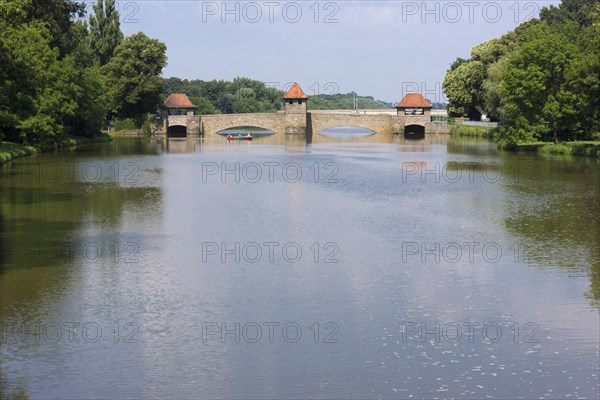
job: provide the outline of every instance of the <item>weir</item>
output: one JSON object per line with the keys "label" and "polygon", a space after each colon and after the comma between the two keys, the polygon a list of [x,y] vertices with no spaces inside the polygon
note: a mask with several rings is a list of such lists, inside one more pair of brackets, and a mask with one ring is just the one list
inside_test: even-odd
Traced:
{"label": "weir", "polygon": [[307,111],[308,97],[297,83],[294,84],[283,97],[284,103],[284,110],[272,113],[219,114],[213,115],[194,115],[196,108],[185,94],[171,94],[161,108],[161,127],[157,130],[167,137],[190,137],[203,135],[205,137],[213,136],[226,129],[242,126],[252,126],[268,129],[277,134],[306,136],[310,143],[314,134],[329,128],[344,126],[353,126],[371,130],[378,134],[404,134],[408,137],[422,137],[427,134],[450,133],[450,125],[443,122],[433,122],[431,116],[432,105],[419,93],[409,93],[395,106],[396,114],[383,109],[381,114],[342,110],[336,111],[319,112],[319,110]]}

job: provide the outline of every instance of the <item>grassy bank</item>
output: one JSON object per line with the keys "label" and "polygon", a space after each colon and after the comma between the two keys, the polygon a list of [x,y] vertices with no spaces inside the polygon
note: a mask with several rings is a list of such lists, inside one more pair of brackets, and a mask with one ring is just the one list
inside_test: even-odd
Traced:
{"label": "grassy bank", "polygon": [[600,158],[600,140],[596,141],[580,141],[556,143],[539,142],[518,144],[514,146],[499,146],[499,148],[503,150],[514,151],[535,152],[544,155],[569,155],[582,156],[596,158]]}
{"label": "grassy bank", "polygon": [[25,145],[9,142],[0,142],[0,164],[3,164],[14,159],[44,152],[52,151],[58,148],[61,148],[75,146],[79,144],[109,142],[113,139],[105,133],[94,137],[68,137],[60,140],[58,143],[33,145]]}
{"label": "grassy bank", "polygon": [[30,146],[26,146],[18,144],[7,142],[0,142],[0,165],[14,159],[27,156],[33,155],[38,153],[39,151],[36,147]]}
{"label": "grassy bank", "polygon": [[497,128],[477,126],[465,125],[459,124],[451,125],[451,135],[471,137],[482,137],[493,138]]}
{"label": "grassy bank", "polygon": [[580,142],[575,142],[551,143],[547,143],[537,149],[539,154],[572,155],[600,158],[600,141],[582,141]]}

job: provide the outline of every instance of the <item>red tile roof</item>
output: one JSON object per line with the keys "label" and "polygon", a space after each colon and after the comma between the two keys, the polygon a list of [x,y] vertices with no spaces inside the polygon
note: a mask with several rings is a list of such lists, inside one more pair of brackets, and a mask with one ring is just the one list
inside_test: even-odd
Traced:
{"label": "red tile roof", "polygon": [[433,107],[420,93],[409,93],[404,96],[402,100],[393,107],[397,108],[402,107]]}
{"label": "red tile roof", "polygon": [[162,106],[164,108],[198,108],[190,100],[186,94],[178,93],[173,93],[166,99]]}
{"label": "red tile roof", "polygon": [[285,99],[307,99],[310,98],[306,95],[298,84],[295,81],[293,85],[283,97]]}

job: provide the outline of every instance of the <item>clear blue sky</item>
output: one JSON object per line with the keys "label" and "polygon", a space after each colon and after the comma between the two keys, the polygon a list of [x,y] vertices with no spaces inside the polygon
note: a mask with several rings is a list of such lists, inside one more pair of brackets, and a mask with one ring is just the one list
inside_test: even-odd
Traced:
{"label": "clear blue sky", "polygon": [[230,80],[237,76],[245,76],[267,82],[282,89],[288,82],[297,81],[308,94],[356,91],[359,95],[370,95],[378,99],[391,102],[398,101],[404,93],[418,89],[433,101],[443,100],[441,82],[451,62],[458,57],[466,58],[474,45],[512,30],[519,24],[538,15],[540,8],[560,1],[529,2],[525,1],[330,1],[270,1],[242,2],[159,0],[119,0],[118,5],[121,16],[121,27],[125,35],[141,31],[167,44],[168,65],[162,75],[204,80],[221,79]]}

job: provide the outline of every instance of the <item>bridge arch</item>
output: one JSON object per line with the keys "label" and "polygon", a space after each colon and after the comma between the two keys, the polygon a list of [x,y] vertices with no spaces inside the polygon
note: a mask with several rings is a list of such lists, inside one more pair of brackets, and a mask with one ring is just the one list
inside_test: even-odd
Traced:
{"label": "bridge arch", "polygon": [[178,124],[177,125],[171,124],[167,127],[167,137],[181,138],[183,137],[184,138],[188,136],[188,129],[186,125],[182,125]]}
{"label": "bridge arch", "polygon": [[425,124],[413,123],[409,125],[405,125],[404,130],[404,136],[417,139],[421,139],[425,137]]}
{"label": "bridge arch", "polygon": [[229,114],[207,115],[202,116],[201,121],[203,132],[205,137],[215,135],[224,130],[243,126],[263,128],[271,131],[277,134],[284,132],[284,113],[253,113],[251,114]]}
{"label": "bridge arch", "polygon": [[327,129],[343,127],[353,127],[367,129],[373,132],[373,134],[382,133],[386,134],[391,132],[391,120],[388,115],[374,114],[329,114],[311,113],[312,131],[315,133],[319,133]]}

